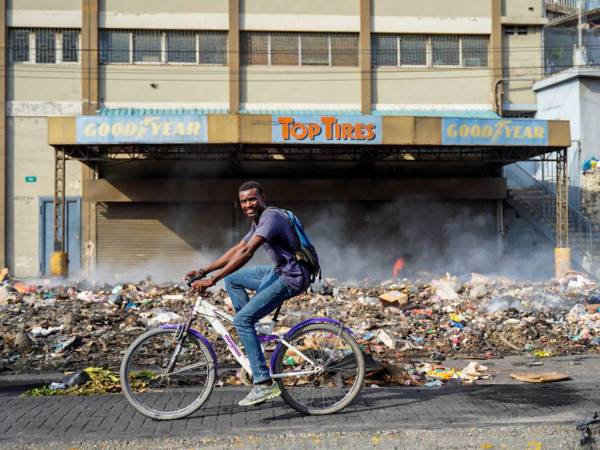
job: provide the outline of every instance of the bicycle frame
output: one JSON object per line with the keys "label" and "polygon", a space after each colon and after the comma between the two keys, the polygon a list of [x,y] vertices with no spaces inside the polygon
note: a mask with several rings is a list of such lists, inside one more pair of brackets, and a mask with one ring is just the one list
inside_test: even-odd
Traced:
{"label": "bicycle frame", "polygon": [[[247,373],[251,376],[252,372],[248,358],[236,344],[227,330],[221,321],[221,319],[233,325],[233,317],[216,307],[199,296],[197,299],[192,312],[193,317],[198,316],[203,316],[220,336],[226,344],[230,352]],[[324,370],[310,358],[294,347],[281,336],[277,334],[266,336],[259,336],[259,338],[266,337],[267,339],[261,340],[261,345],[264,353],[264,345],[265,341],[277,341],[280,345],[284,345],[311,365],[312,370],[308,370],[293,372],[288,372],[284,374],[273,374],[270,368],[272,378],[280,378],[316,374]]]}

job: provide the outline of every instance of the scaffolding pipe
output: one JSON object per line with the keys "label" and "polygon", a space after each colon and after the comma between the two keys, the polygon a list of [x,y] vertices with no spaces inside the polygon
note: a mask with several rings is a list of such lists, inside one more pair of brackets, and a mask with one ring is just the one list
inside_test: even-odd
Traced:
{"label": "scaffolding pipe", "polygon": [[556,167],[556,237],[555,260],[555,273],[556,277],[560,277],[570,270],[571,259],[569,243],[568,195],[567,150],[564,149],[557,152]]}
{"label": "scaffolding pipe", "polygon": [[51,257],[50,264],[50,273],[54,276],[66,277],[68,272],[68,264],[65,241],[66,231],[66,214],[65,191],[66,182],[65,178],[66,160],[64,149],[58,147],[55,152],[54,197],[54,251]]}

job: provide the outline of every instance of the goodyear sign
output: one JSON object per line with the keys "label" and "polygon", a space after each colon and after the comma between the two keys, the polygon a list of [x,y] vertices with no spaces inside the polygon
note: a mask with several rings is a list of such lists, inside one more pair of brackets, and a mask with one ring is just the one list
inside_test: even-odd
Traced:
{"label": "goodyear sign", "polygon": [[77,117],[76,124],[77,144],[105,144],[138,143],[158,144],[163,143],[199,143],[208,141],[207,124],[206,115],[175,115],[171,116],[85,116]]}
{"label": "goodyear sign", "polygon": [[548,121],[519,119],[490,119],[444,118],[442,122],[442,145],[490,145],[541,146],[548,145]]}
{"label": "goodyear sign", "polygon": [[358,115],[334,116],[291,115],[289,116],[273,116],[272,141],[278,143],[327,144],[381,144],[382,129],[381,118],[376,116],[364,116]]}

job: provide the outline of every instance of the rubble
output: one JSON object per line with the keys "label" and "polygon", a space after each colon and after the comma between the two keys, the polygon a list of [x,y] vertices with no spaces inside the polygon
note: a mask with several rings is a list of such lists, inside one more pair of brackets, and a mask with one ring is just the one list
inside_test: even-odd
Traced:
{"label": "rubble", "polygon": [[[437,363],[447,358],[482,360],[513,354],[525,354],[538,358],[600,350],[600,286],[583,274],[572,272],[562,278],[541,282],[519,281],[476,274],[461,278],[449,275],[439,279],[424,275],[414,279],[396,279],[384,281],[342,282],[328,279],[313,291],[286,301],[275,331],[280,332],[310,317],[325,316],[340,320],[352,329],[365,353],[381,365],[367,378],[372,384],[435,385],[453,378],[465,383],[487,376],[483,365],[469,365],[461,371],[447,368]],[[60,284],[22,282],[6,276],[0,286],[4,299],[0,304],[0,371],[25,372],[36,370],[74,371],[93,366],[117,370],[123,352],[132,341],[149,327],[182,320],[192,307],[183,284],[155,282],[148,278],[137,283],[101,284],[84,281]],[[221,367],[234,366],[234,360],[221,341],[201,318],[194,325],[214,343]],[[206,294],[213,303],[232,314],[231,302],[224,290],[214,289]]]}

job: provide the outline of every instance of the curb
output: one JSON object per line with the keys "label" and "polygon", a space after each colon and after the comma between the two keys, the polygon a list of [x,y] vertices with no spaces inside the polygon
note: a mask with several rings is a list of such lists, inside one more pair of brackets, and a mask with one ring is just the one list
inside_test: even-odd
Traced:
{"label": "curb", "polygon": [[43,372],[39,373],[26,373],[22,374],[0,375],[0,389],[19,387],[37,386],[52,383],[50,382],[60,381],[65,375],[61,372]]}

